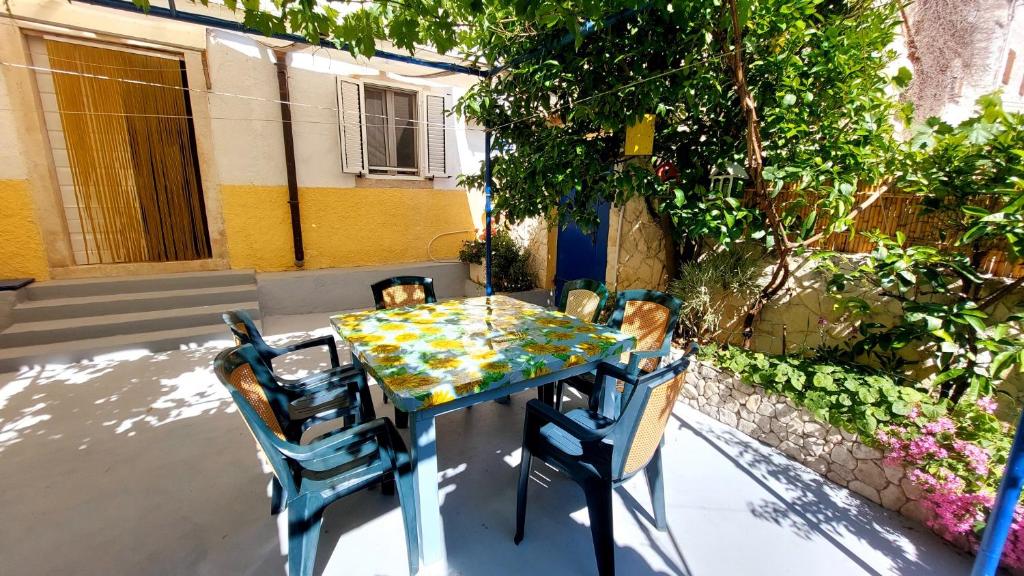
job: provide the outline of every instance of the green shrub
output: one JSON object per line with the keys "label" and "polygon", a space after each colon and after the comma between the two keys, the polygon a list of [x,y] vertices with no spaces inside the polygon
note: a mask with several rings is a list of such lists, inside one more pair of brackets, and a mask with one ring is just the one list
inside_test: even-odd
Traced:
{"label": "green shrub", "polygon": [[716,366],[734,373],[746,383],[789,398],[812,413],[815,417],[872,441],[879,425],[902,419],[916,406],[925,417],[934,419],[946,412],[947,401],[936,402],[924,392],[913,387],[899,385],[889,376],[859,366],[817,362],[807,358],[772,356],[732,347],[720,348],[707,347],[704,353]]}
{"label": "green shrub", "polygon": [[486,245],[484,241],[478,240],[472,240],[470,241],[464,241],[458,255],[459,260],[464,263],[471,264],[482,264],[486,254]]}
{"label": "green shrub", "polygon": [[[492,236],[492,285],[495,291],[502,292],[511,292],[531,290],[536,286],[530,267],[529,255],[524,249],[520,247],[506,230],[497,230]],[[486,243],[480,240],[464,241],[459,253],[459,261],[471,264],[483,264],[486,256]]]}
{"label": "green shrub", "polygon": [[759,258],[755,252],[746,248],[734,247],[709,253],[696,262],[688,262],[681,265],[678,278],[670,283],[668,292],[682,301],[679,324],[683,336],[703,343],[713,339],[719,332],[725,306],[731,296],[745,303],[753,294],[757,287]]}

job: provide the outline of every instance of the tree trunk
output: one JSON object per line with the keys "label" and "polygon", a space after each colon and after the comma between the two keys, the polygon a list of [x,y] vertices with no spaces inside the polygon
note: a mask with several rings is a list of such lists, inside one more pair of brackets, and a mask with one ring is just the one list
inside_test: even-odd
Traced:
{"label": "tree trunk", "polygon": [[747,170],[752,182],[755,202],[764,213],[775,241],[775,248],[778,258],[772,277],[748,306],[743,325],[743,348],[749,348],[752,341],[754,324],[763,307],[781,291],[788,281],[790,274],[788,258],[791,248],[772,198],[767,193],[767,188],[763,174],[763,146],[760,131],[760,122],[755,101],[747,85],[743,55],[743,37],[739,22],[738,10],[736,0],[729,0],[728,4],[732,25],[733,37],[732,64],[738,97],[747,122],[746,138],[747,148]]}

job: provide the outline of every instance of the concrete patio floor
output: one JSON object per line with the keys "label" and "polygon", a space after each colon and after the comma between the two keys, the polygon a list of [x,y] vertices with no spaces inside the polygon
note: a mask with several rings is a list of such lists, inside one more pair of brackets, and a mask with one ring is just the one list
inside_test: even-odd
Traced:
{"label": "concrete patio floor", "polygon": [[[222,344],[158,354],[131,351],[92,361],[0,375],[0,575],[284,574],[284,524],[269,515],[268,474],[262,467],[253,440],[211,370],[211,362]],[[810,575],[967,574],[971,560],[907,521],[833,485],[771,449],[680,404],[669,421],[665,450],[669,531],[661,534],[649,524],[649,499],[642,475],[618,489],[614,508],[618,574],[721,575]],[[535,466],[524,543],[513,545],[514,489],[524,405],[534,394],[522,393],[508,406],[489,403],[438,418],[442,505],[451,573],[464,575],[595,574],[596,570],[583,495],[571,481],[543,465]],[[406,557],[398,499],[367,490],[328,509],[318,553],[316,574],[405,575]],[[263,326],[276,343],[329,333],[326,315],[268,317]],[[314,352],[287,360],[287,369],[300,372],[326,362],[326,354]],[[390,407],[378,406],[378,414],[391,415]]]}

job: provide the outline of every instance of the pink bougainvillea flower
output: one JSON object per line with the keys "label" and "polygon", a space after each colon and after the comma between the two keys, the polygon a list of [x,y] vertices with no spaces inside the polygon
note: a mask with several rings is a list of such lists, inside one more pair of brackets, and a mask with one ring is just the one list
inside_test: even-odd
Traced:
{"label": "pink bougainvillea flower", "polygon": [[995,413],[994,412],[998,406],[998,405],[994,398],[990,396],[985,397],[977,399],[977,406],[983,411],[989,414]]}

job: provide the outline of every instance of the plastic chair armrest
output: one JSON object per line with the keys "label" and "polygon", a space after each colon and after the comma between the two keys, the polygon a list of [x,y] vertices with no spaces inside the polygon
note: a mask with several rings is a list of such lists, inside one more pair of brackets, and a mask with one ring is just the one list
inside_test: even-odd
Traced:
{"label": "plastic chair armrest", "polygon": [[629,368],[625,368],[621,365],[608,362],[603,362],[597,366],[595,381],[596,384],[601,383],[604,376],[609,376],[613,378],[634,384],[638,380],[638,375],[630,372]]}
{"label": "plastic chair armrest", "polygon": [[387,419],[379,418],[373,421],[358,425],[328,436],[307,445],[277,445],[279,451],[287,457],[301,463],[324,458],[330,456],[351,445],[362,441],[371,436],[375,437],[386,431]]}
{"label": "plastic chair armrest", "polygon": [[562,413],[535,398],[527,403],[526,425],[528,429],[535,426],[538,430],[544,424],[553,424],[582,442],[596,442],[601,440],[611,431],[611,426],[601,430],[594,430],[586,428]]}
{"label": "plastic chair armrest", "polygon": [[285,347],[278,349],[282,355],[300,350],[322,346],[326,346],[331,359],[332,367],[339,368],[340,364],[336,342],[333,336],[326,335],[301,342]]}
{"label": "plastic chair armrest", "polygon": [[363,380],[359,371],[355,368],[343,369],[333,369],[326,372],[319,373],[296,379],[289,379],[274,375],[275,382],[287,391],[299,394],[310,394],[318,392],[324,389],[347,386],[351,388],[358,388],[352,383]]}

